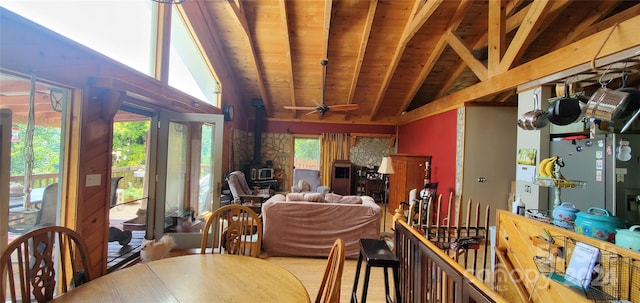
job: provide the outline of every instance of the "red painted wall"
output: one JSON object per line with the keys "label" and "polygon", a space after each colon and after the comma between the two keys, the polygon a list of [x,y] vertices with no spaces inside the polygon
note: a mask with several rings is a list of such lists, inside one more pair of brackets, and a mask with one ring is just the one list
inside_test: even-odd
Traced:
{"label": "red painted wall", "polygon": [[[320,123],[298,122],[271,121],[267,120],[263,122],[263,131],[270,133],[317,134],[326,133],[361,133],[384,134],[395,134],[396,127],[392,125],[375,125],[353,124],[345,123],[341,124],[335,123]],[[248,124],[248,129],[253,132],[255,120],[250,120]]]}
{"label": "red painted wall", "polygon": [[457,117],[457,109],[444,113],[432,116],[400,126],[398,128],[398,153],[428,155],[432,156],[431,171],[431,182],[438,182],[437,194],[442,194],[443,198],[443,210],[442,214],[446,217],[449,194],[455,192],[456,157]]}

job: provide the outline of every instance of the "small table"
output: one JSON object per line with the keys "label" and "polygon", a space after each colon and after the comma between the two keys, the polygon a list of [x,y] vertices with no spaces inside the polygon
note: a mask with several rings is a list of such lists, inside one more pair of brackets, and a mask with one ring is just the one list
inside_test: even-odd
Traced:
{"label": "small table", "polygon": [[300,280],[291,273],[278,265],[262,259],[237,255],[197,254],[168,258],[132,266],[95,279],[56,298],[53,302],[310,302],[308,292]]}

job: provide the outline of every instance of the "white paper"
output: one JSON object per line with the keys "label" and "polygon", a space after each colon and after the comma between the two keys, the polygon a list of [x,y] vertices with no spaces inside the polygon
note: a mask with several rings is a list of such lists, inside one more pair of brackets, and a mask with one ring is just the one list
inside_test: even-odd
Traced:
{"label": "white paper", "polygon": [[599,255],[599,249],[581,242],[577,242],[574,249],[565,273],[565,280],[572,283],[580,286],[583,288],[587,288],[590,284],[593,271]]}

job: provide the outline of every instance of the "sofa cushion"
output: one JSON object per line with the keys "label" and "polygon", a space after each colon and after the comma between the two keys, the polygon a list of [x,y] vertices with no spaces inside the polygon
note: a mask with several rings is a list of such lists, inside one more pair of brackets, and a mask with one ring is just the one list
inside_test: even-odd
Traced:
{"label": "sofa cushion", "polygon": [[286,200],[287,202],[292,201],[304,201],[304,193],[287,193],[286,198]]}
{"label": "sofa cushion", "polygon": [[313,192],[308,192],[304,193],[288,193],[286,197],[286,201],[293,202],[305,201],[308,202],[318,202],[322,203],[326,202],[322,194]]}
{"label": "sofa cushion", "polygon": [[353,204],[362,204],[362,201],[361,197],[357,196],[344,196],[332,193],[327,193],[324,198],[325,198],[326,202],[332,203]]}

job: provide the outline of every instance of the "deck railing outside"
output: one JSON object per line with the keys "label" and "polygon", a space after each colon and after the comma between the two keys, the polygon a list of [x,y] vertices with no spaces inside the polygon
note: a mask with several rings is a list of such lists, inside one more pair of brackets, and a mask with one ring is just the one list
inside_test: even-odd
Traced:
{"label": "deck railing outside", "polygon": [[507,301],[450,257],[414,229],[410,227],[404,222],[398,220],[395,224],[395,252],[400,260],[400,287],[403,302],[508,302]]}
{"label": "deck railing outside", "polygon": [[[134,187],[142,187],[142,178],[135,175],[136,170],[137,172],[137,167],[121,167],[117,168],[112,168],[112,176],[120,176],[124,177],[121,184],[133,184]],[[54,173],[38,174],[32,175],[33,184],[31,188],[43,188],[50,184],[57,183],[59,177],[59,173],[55,172]],[[24,185],[24,178],[23,174],[18,176],[10,176],[10,182],[19,184]]]}

